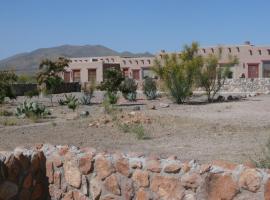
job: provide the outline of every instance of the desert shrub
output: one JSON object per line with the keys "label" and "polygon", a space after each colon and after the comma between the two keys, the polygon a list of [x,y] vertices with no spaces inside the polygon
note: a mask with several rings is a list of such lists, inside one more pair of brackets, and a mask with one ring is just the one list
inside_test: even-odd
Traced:
{"label": "desert shrub", "polygon": [[124,77],[121,71],[113,68],[110,68],[106,70],[104,74],[104,81],[97,87],[100,89],[104,91],[106,91],[105,94],[105,100],[107,99],[112,104],[116,104],[118,99],[117,93],[119,90],[120,85],[121,83],[124,79]]}
{"label": "desert shrub", "polygon": [[135,134],[136,138],[140,140],[142,139],[146,139],[147,138],[147,134],[144,127],[141,123],[129,124],[119,122],[118,125],[119,129],[123,132],[126,133],[130,133]]}
{"label": "desert shrub", "polygon": [[31,99],[32,97],[40,95],[39,94],[39,92],[36,88],[35,90],[31,90],[24,93],[24,96],[26,96]]}
{"label": "desert shrub", "polygon": [[16,109],[15,113],[17,117],[24,118],[24,117],[31,118],[39,118],[44,117],[51,114],[49,110],[42,104],[35,102],[30,102],[24,101],[23,104],[19,105]]}
{"label": "desert shrub", "polygon": [[152,78],[147,77],[144,81],[143,84],[143,91],[146,96],[148,100],[153,100],[157,98],[157,88],[155,80]]}
{"label": "desert shrub", "polygon": [[111,92],[107,91],[105,94],[104,99],[104,101],[106,101],[110,103],[111,104],[116,104],[118,100],[119,97],[118,96],[116,92]]}
{"label": "desert shrub", "polygon": [[0,116],[13,116],[13,112],[6,110],[0,110]]}
{"label": "desert shrub", "polygon": [[3,123],[4,126],[13,126],[17,125],[17,121],[14,119],[5,119]]}
{"label": "desert shrub", "polygon": [[77,100],[75,101],[79,101],[78,100],[75,95],[70,94],[68,95],[69,94],[64,94],[64,98],[59,99],[58,101],[59,105],[68,105],[69,102]]}
{"label": "desert shrub", "polygon": [[92,94],[94,94],[95,86],[96,85],[92,84],[91,85],[86,87],[83,93],[83,95],[80,100],[80,103],[83,105],[90,105],[91,103],[91,99],[92,99],[94,95]]}
{"label": "desert shrub", "polygon": [[79,105],[78,100],[76,97],[75,99],[73,99],[70,101],[69,101],[67,105],[70,110],[71,108],[74,112],[75,110],[78,106]]}
{"label": "desert shrub", "polygon": [[37,82],[36,76],[28,75],[25,74],[18,76],[18,80],[15,82],[22,84],[38,83]]}
{"label": "desert shrub", "polygon": [[270,138],[269,138],[265,147],[263,148],[262,153],[261,155],[257,155],[257,159],[255,160],[253,160],[257,167],[260,168],[265,168],[269,169],[270,167]]}
{"label": "desert shrub", "polygon": [[11,86],[16,81],[18,77],[17,76],[14,72],[10,71],[0,71],[0,104],[4,102],[6,96],[7,97],[11,99],[16,99],[16,95]]}
{"label": "desert shrub", "polygon": [[134,101],[136,100],[137,92],[137,86],[138,86],[135,80],[130,78],[126,78],[121,84],[120,87],[120,91],[121,91],[124,98],[130,101]]}
{"label": "desert shrub", "polygon": [[198,50],[198,44],[193,42],[191,46],[186,45],[180,55],[176,54],[168,55],[169,54],[164,55],[161,61],[155,59],[155,64],[153,70],[160,78],[164,83],[169,92],[172,97],[178,104],[183,103],[192,95],[192,89],[194,85],[196,72],[197,72],[199,67],[203,65],[203,61],[202,57],[197,54]]}

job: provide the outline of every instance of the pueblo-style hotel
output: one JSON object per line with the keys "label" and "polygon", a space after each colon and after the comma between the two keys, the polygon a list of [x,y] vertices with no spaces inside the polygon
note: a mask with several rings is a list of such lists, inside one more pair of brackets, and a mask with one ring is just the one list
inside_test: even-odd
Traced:
{"label": "pueblo-style hotel", "polygon": [[[146,77],[155,77],[151,70],[155,59],[160,59],[168,52],[162,51],[161,52],[152,57],[125,57],[115,56],[93,57],[88,57],[70,58],[71,60],[69,66],[64,74],[64,80],[67,82],[78,82],[82,83],[93,82],[100,83],[103,79],[104,71],[109,68],[117,68],[121,70],[126,77],[129,77],[139,81],[144,79]],[[246,42],[242,45],[230,45],[222,46],[223,51],[221,56],[220,65],[224,64],[228,55],[237,56],[239,60],[238,64],[231,68],[231,72],[230,78],[236,79],[239,78],[270,78],[270,46],[256,46],[249,43],[251,42]],[[199,54],[203,56],[219,51],[219,46],[215,46],[211,47],[199,48]]]}

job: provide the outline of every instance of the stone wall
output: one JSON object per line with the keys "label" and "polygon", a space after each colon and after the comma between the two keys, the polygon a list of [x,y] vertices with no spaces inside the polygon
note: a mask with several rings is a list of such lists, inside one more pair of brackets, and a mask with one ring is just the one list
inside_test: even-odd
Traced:
{"label": "stone wall", "polygon": [[11,152],[0,152],[0,164],[1,168],[0,179],[0,200],[10,199],[15,200],[19,199],[26,200],[44,199],[83,200],[94,199],[111,200],[115,199],[120,200],[136,199],[137,200],[157,199],[174,200],[190,200],[201,199],[218,200],[222,199],[227,200],[233,199],[242,200],[251,200],[270,199],[270,187],[269,170],[265,169],[257,169],[250,165],[237,165],[223,161],[214,161],[209,164],[200,164],[193,160],[189,162],[182,162],[173,156],[166,158],[161,158],[154,156],[145,157],[143,154],[135,153],[124,154],[122,153],[108,153],[102,152],[98,153],[95,149],[89,148],[78,149],[76,147],[44,145],[39,145],[32,149],[18,148]]}
{"label": "stone wall", "polygon": [[263,93],[268,94],[270,91],[270,78],[265,78],[249,79],[241,78],[239,79],[227,79],[223,88],[222,89],[223,92],[227,92],[244,93]]}

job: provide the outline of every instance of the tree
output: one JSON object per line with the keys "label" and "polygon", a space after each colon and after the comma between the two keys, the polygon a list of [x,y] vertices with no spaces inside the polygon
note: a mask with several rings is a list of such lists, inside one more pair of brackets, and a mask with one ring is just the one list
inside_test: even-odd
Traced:
{"label": "tree", "polygon": [[183,50],[180,54],[164,55],[161,61],[155,59],[155,64],[153,70],[160,78],[165,84],[171,95],[175,101],[179,104],[185,102],[188,97],[192,94],[192,88],[194,85],[196,74],[199,68],[203,65],[203,61],[202,57],[197,54],[198,48],[198,44],[194,42],[189,46],[185,45]]}
{"label": "tree", "polygon": [[100,85],[98,88],[104,91],[106,91],[105,96],[107,99],[111,104],[115,104],[117,101],[117,92],[119,91],[120,87],[121,84],[124,79],[124,77],[121,71],[117,69],[111,68],[110,68],[106,70],[104,74],[104,80]]}
{"label": "tree", "polygon": [[200,69],[197,74],[198,76],[197,78],[199,86],[203,88],[206,92],[208,102],[213,102],[214,99],[216,95],[220,90],[224,84],[226,79],[227,78],[228,78],[231,73],[230,68],[238,63],[238,61],[237,57],[229,55],[224,65],[223,63],[221,67],[219,63],[221,59],[222,52],[222,48],[219,48],[219,50],[217,54],[209,54],[204,60],[204,64]]}
{"label": "tree", "polygon": [[67,67],[70,61],[71,60],[61,57],[59,57],[58,60],[54,61],[47,59],[43,60],[40,64],[39,69],[40,70],[37,75],[37,81],[41,92],[45,92],[46,94],[50,94],[50,96],[52,107],[53,105],[53,100],[52,102],[53,97],[53,93],[56,88],[63,82],[63,80],[60,76],[60,75],[65,69],[65,67]]}
{"label": "tree", "polygon": [[18,78],[16,74],[14,72],[10,71],[0,71],[0,103],[3,103],[5,99],[5,97],[7,97],[11,99],[15,99],[16,97],[15,93],[14,92],[12,89],[11,85],[15,82],[16,82]]}

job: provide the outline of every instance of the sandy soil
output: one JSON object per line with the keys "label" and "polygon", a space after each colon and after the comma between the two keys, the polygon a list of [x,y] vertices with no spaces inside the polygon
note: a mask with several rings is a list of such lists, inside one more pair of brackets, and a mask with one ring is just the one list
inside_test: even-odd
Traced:
{"label": "sandy soil", "polygon": [[[215,159],[223,159],[236,162],[244,162],[250,159],[256,159],[260,154],[270,135],[270,96],[259,96],[236,102],[230,102],[199,105],[178,105],[171,103],[168,108],[159,108],[160,102],[170,102],[166,100],[146,102],[151,105],[141,105],[141,110],[135,112],[141,112],[152,119],[152,123],[144,125],[146,131],[150,138],[143,140],[138,140],[135,136],[130,133],[124,133],[115,125],[105,125],[99,128],[93,127],[88,127],[90,123],[104,115],[104,110],[101,105],[81,106],[77,112],[87,109],[90,113],[90,117],[71,120],[66,120],[67,116],[75,115],[65,107],[58,106],[53,108],[53,118],[44,120],[39,123],[34,123],[28,120],[23,121],[14,117],[9,117],[9,119],[16,120],[16,125],[10,126],[0,126],[0,150],[10,150],[17,146],[30,145],[37,143],[68,144],[82,147],[89,146],[102,150],[114,151],[114,150],[143,152],[147,154],[159,154],[163,156],[176,155],[183,160],[188,160],[195,159],[204,162]],[[130,112],[133,107],[123,107],[123,111]],[[152,104],[157,105],[158,110],[151,110],[150,108]],[[4,105],[5,109],[14,109],[16,105],[12,106]],[[8,117],[0,117],[0,123]]]}

